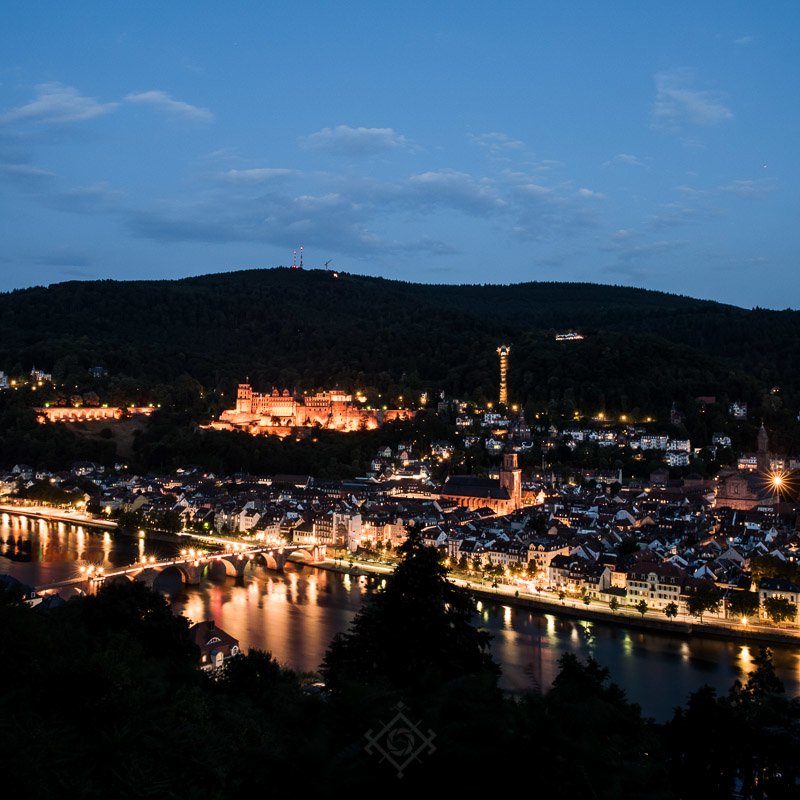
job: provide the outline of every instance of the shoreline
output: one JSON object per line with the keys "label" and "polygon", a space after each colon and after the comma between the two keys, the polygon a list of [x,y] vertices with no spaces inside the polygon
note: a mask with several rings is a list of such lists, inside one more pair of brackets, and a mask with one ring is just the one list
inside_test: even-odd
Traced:
{"label": "shoreline", "polygon": [[[670,634],[687,638],[695,636],[749,643],[774,644],[800,648],[800,631],[773,630],[760,626],[736,626],[720,621],[701,621],[687,618],[672,621],[634,614],[630,608],[624,608],[617,612],[584,605],[580,608],[572,597],[567,603],[521,592],[502,591],[470,583],[462,578],[450,577],[452,583],[467,589],[478,599],[500,605],[531,609],[561,617],[600,622],[617,626]],[[77,519],[40,507],[10,506],[1,503],[0,512],[90,527],[96,530],[116,533],[128,538],[139,538],[139,531],[104,520]],[[394,565],[369,564],[354,561],[351,567],[346,560],[340,564],[328,559],[307,566],[356,577],[383,577],[393,572]],[[177,545],[192,539],[219,546],[222,542],[216,537],[191,533],[175,533],[147,529],[145,538]],[[231,543],[242,544],[236,537],[226,537]]]}
{"label": "shoreline", "polygon": [[[800,632],[773,631],[752,627],[738,627],[706,621],[702,622],[688,619],[672,621],[634,615],[625,611],[617,613],[589,607],[580,607],[521,593],[519,596],[473,585],[464,585],[463,579],[450,579],[457,585],[468,590],[478,599],[500,605],[531,609],[557,616],[589,621],[597,621],[621,627],[627,627],[689,638],[693,636],[722,639],[738,643],[758,643],[800,647]],[[335,564],[327,561],[307,565],[313,567],[356,577],[367,576],[377,577],[391,574],[393,567],[386,566],[379,569],[359,564],[350,568],[345,564]]]}

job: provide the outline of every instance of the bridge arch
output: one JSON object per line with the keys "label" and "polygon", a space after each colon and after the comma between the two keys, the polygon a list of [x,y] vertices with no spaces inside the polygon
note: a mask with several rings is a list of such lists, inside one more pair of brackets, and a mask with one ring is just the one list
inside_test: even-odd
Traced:
{"label": "bridge arch", "polygon": [[257,553],[253,561],[254,564],[259,564],[270,570],[276,571],[280,570],[280,565],[275,555],[268,551]]}
{"label": "bridge arch", "polygon": [[155,590],[158,584],[170,583],[175,576],[178,576],[182,585],[191,583],[190,577],[185,567],[181,564],[171,564],[163,567],[146,570],[141,574],[142,578],[149,583]]}
{"label": "bridge arch", "polygon": [[303,548],[299,548],[292,551],[287,557],[287,561],[295,563],[308,564],[315,562],[315,556],[310,550]]}
{"label": "bridge arch", "polygon": [[134,581],[136,576],[125,573],[112,575],[105,578],[103,582],[103,587],[110,585],[120,583],[130,583]]}
{"label": "bridge arch", "polygon": [[212,557],[208,564],[208,576],[216,580],[224,579],[226,577],[237,577],[237,572],[236,565],[234,560],[228,557]]}

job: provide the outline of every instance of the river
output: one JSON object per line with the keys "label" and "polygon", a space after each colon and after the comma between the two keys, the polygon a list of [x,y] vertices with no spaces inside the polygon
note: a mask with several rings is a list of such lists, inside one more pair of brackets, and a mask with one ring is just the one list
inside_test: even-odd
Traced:
{"label": "river", "polygon": [[[548,687],[558,671],[558,658],[567,651],[583,657],[592,656],[609,669],[612,677],[647,714],[661,721],[669,719],[675,706],[684,703],[690,693],[706,683],[725,693],[735,679],[745,677],[758,650],[755,646],[698,636],[685,637],[609,624],[564,618],[523,608],[483,601],[476,622],[493,633],[492,650],[503,671],[502,686],[513,691]],[[218,625],[239,639],[242,647],[269,650],[284,665],[303,671],[316,670],[333,635],[346,629],[370,588],[370,579],[339,574],[311,567],[289,566],[284,574],[255,566],[240,586],[233,578],[219,579],[204,578],[199,586],[183,587],[176,575],[165,575],[156,584],[172,601],[175,611],[197,621],[213,617]],[[80,563],[93,563],[107,569],[132,563],[143,555],[171,556],[179,546],[162,542],[138,540],[61,523],[51,523],[2,514],[0,518],[0,573],[7,573],[32,586],[77,576]],[[777,645],[773,649],[776,667],[789,693],[800,694],[800,649]]]}

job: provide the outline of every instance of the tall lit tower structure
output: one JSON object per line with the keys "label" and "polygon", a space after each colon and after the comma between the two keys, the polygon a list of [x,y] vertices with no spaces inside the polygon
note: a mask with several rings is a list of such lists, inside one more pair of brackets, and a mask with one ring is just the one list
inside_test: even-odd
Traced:
{"label": "tall lit tower structure", "polygon": [[508,401],[507,383],[508,365],[508,359],[511,347],[508,345],[500,345],[497,349],[500,361],[500,374],[499,397],[499,403],[505,405]]}

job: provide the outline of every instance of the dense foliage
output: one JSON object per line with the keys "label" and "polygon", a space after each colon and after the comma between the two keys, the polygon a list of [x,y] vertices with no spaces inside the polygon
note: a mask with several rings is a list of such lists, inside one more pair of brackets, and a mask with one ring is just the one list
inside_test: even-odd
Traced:
{"label": "dense foliage", "polygon": [[[428,790],[445,779],[448,789],[471,796],[523,775],[545,796],[613,798],[729,797],[740,786],[746,798],[791,797],[797,776],[800,706],[785,696],[767,653],[762,651],[747,682],[720,699],[708,688],[698,691],[666,727],[647,721],[598,663],[566,655],[550,690],[511,698],[497,690],[498,670],[486,654],[486,635],[470,626],[475,601],[447,584],[435,552],[412,541],[397,572],[367,602],[348,633],[333,641],[323,666],[330,688],[322,694],[305,691],[302,678],[260,651],[234,658],[217,674],[200,673],[185,619],[173,616],[166,602],[140,584],[110,584],[94,597],[76,597],[60,607],[42,611],[25,608],[19,594],[0,585],[0,623],[7,655],[0,662],[0,768],[27,797],[237,797],[286,790],[314,795],[395,786],[403,792]],[[400,782],[395,769],[368,747],[371,737],[402,762],[420,741],[408,722],[433,741],[406,765]],[[398,712],[398,701],[407,721],[396,722],[391,735],[380,740],[380,731]]]}
{"label": "dense foliage", "polygon": [[372,684],[383,681],[389,689],[428,691],[442,686],[455,677],[485,680],[493,686],[500,672],[488,653],[489,635],[472,627],[471,620],[475,611],[473,598],[467,591],[451,583],[437,550],[423,545],[418,535],[412,533],[397,551],[403,558],[385,589],[369,599],[357,614],[350,631],[337,635],[329,648],[322,670],[328,687],[337,691],[351,684]]}
{"label": "dense foliage", "polygon": [[[20,462],[60,469],[75,460],[131,461],[140,469],[160,469],[191,461],[217,470],[312,472],[325,478],[361,474],[379,436],[321,437],[315,453],[308,443],[249,442],[232,434],[200,433],[194,428],[232,405],[236,383],[248,377],[258,390],[276,386],[308,391],[337,384],[364,392],[373,405],[415,404],[425,392],[432,406],[440,391],[481,403],[497,398],[497,343],[511,342],[510,397],[528,412],[559,421],[600,413],[640,420],[653,416],[663,430],[674,402],[685,418],[676,433],[706,444],[714,431],[727,431],[735,449],[752,448],[760,418],[766,419],[773,448],[782,452],[800,451],[800,347],[800,312],[749,311],[706,301],[629,288],[583,284],[531,283],[508,286],[429,286],[321,271],[275,269],[237,272],[172,281],[72,282],[0,294],[0,368],[10,375],[24,375],[33,366],[53,371],[55,386],[24,387],[0,393],[0,447],[5,467]],[[31,407],[41,402],[162,406],[133,448],[119,444],[115,428],[80,436],[63,426],[37,426]],[[608,454],[592,443],[558,453],[559,462],[614,467],[621,456],[628,470],[628,454]],[[750,403],[750,422],[734,422],[726,411],[732,399]],[[556,343],[554,332],[577,328],[587,337],[579,342]],[[105,367],[107,376],[90,377],[89,367]],[[716,405],[697,404],[698,396],[715,396]],[[713,472],[713,464],[698,461],[694,470]],[[645,460],[637,465],[644,475],[651,465]]]}
{"label": "dense foliage", "polygon": [[[131,403],[142,386],[170,382],[185,371],[209,388],[229,393],[245,375],[263,389],[273,385],[311,389],[336,381],[393,399],[427,388],[486,400],[496,396],[496,345],[503,340],[512,342],[511,394],[521,402],[575,406],[585,411],[630,412],[638,408],[664,417],[672,401],[706,395],[746,400],[758,406],[772,385],[781,386],[783,401],[796,406],[800,387],[800,312],[753,311],[646,290],[584,284],[531,283],[508,286],[431,286],[320,271],[275,269],[235,272],[174,281],[72,282],[0,294],[0,362],[8,372],[23,372],[35,364],[50,370],[70,391],[85,385],[88,366],[106,366],[116,391]],[[553,332],[577,327],[588,337],[581,343],[556,343]]]}

